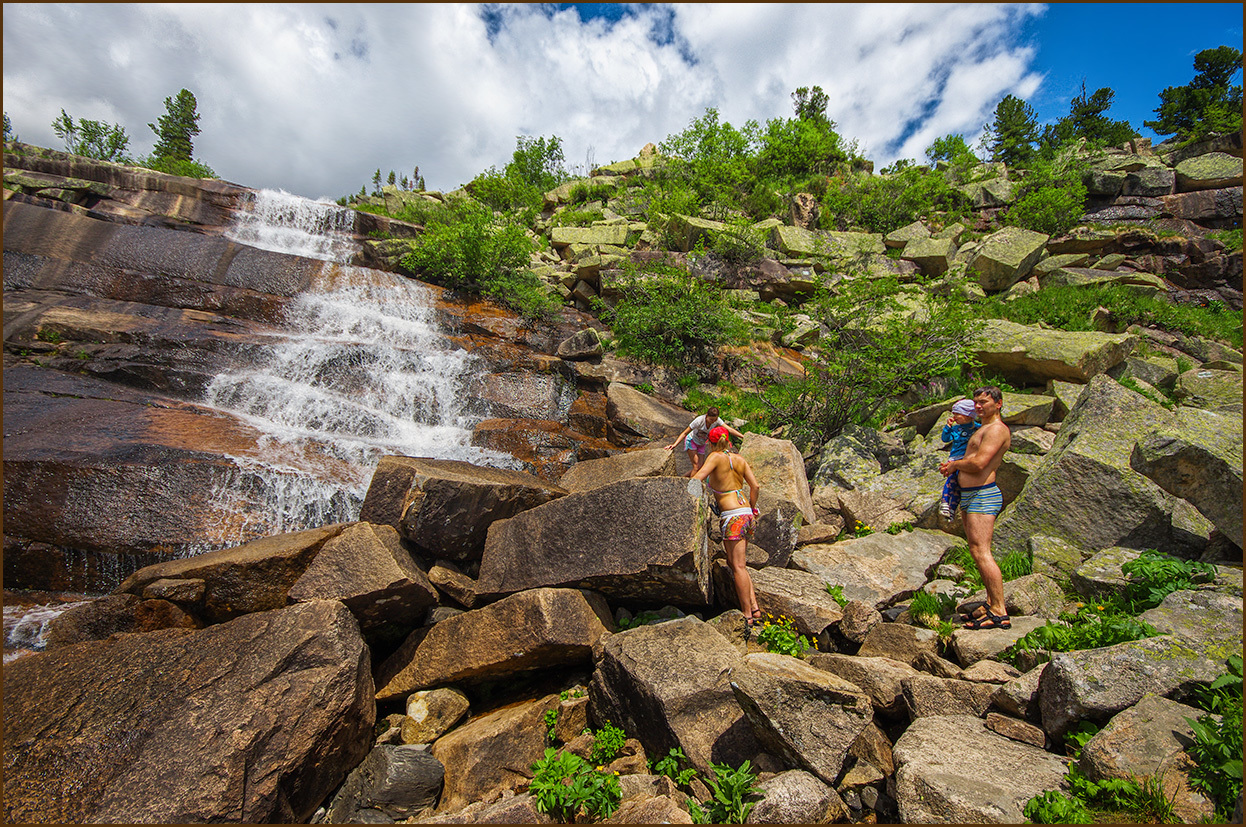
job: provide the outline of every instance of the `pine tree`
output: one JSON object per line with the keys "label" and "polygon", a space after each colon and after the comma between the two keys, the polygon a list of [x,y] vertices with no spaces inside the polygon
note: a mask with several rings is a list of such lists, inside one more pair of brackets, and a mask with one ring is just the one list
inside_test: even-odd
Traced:
{"label": "pine tree", "polygon": [[391,169],[389,172],[387,180],[388,185],[396,185],[396,175],[395,171]]}
{"label": "pine tree", "polygon": [[807,87],[798,87],[791,95],[795,112],[797,119],[813,121],[833,129],[835,125],[827,119],[826,110],[829,103],[829,98],[820,86],[815,85],[811,89]]}
{"label": "pine tree", "polygon": [[196,98],[191,92],[183,88],[176,96],[164,100],[166,114],[158,119],[158,125],[149,123],[149,127],[157,134],[158,140],[152,152],[154,158],[191,161],[193,150],[192,136],[201,133],[197,123],[200,117],[196,111]]}
{"label": "pine tree", "polygon": [[1010,167],[1021,167],[1028,163],[1034,154],[1033,144],[1039,135],[1034,110],[1025,102],[1009,94],[997,106],[989,143],[993,160],[1002,161]]}
{"label": "pine tree", "polygon": [[1167,87],[1159,93],[1161,103],[1155,110],[1157,120],[1142,123],[1160,135],[1175,135],[1183,141],[1201,138],[1212,132],[1225,134],[1240,131],[1242,126],[1242,85],[1231,85],[1231,81],[1241,69],[1241,52],[1228,45],[1202,51],[1195,56],[1194,67],[1198,73],[1187,86]]}
{"label": "pine tree", "polygon": [[62,108],[61,115],[50,124],[55,134],[63,140],[66,151],[73,154],[105,161],[128,162],[125,151],[130,141],[123,127],[83,118],[77,121]]}
{"label": "pine tree", "polygon": [[1083,137],[1094,146],[1120,146],[1138,134],[1127,121],[1111,121],[1104,114],[1111,106],[1115,92],[1109,88],[1100,88],[1088,97],[1083,80],[1080,95],[1071,100],[1069,115],[1053,124],[1044,127],[1040,143],[1046,156],[1051,156],[1059,147]]}

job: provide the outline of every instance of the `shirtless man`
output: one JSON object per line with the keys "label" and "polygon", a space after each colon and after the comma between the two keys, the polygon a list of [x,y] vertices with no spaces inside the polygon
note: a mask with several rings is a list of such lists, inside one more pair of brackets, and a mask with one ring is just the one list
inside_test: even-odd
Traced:
{"label": "shirtless man", "polygon": [[960,508],[970,552],[980,572],[988,600],[981,614],[966,616],[965,629],[1011,628],[1011,623],[1004,603],[1002,574],[991,553],[994,524],[1003,504],[1002,496],[996,483],[996,472],[1011,443],[1010,430],[1001,420],[1002,394],[998,387],[988,386],[974,390],[973,399],[982,427],[969,439],[964,458],[941,463],[939,470],[945,477],[958,470],[962,494]]}

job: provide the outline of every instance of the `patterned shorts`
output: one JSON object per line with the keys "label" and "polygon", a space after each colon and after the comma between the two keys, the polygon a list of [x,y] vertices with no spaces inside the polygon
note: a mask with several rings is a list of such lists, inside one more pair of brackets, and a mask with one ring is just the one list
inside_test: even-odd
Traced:
{"label": "patterned shorts", "polygon": [[752,508],[741,508],[723,512],[720,517],[720,523],[723,541],[727,541],[751,538],[756,521]]}
{"label": "patterned shorts", "polygon": [[967,513],[981,513],[993,515],[998,515],[1003,507],[1002,494],[995,482],[983,486],[963,487],[961,491],[960,509]]}
{"label": "patterned shorts", "polygon": [[685,439],[684,446],[684,450],[691,450],[696,452],[701,455],[705,455],[707,453],[708,443],[698,442],[689,434]]}

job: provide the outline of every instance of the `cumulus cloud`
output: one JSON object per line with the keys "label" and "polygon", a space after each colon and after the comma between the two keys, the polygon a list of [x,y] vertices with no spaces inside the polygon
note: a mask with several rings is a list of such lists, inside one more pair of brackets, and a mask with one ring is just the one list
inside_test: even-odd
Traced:
{"label": "cumulus cloud", "polygon": [[4,8],[4,107],[22,140],[58,147],[50,126],[59,111],[125,125],[134,154],[149,152],[156,138],[147,125],[163,113],[163,100],[185,86],[196,94],[201,121],[194,153],[226,179],[254,187],[278,187],[312,197],[355,192],[379,168],[409,175],[417,163],[431,188],[454,189],[487,167],[505,165],[519,135],[559,135],[570,164],[604,163],[634,156],[643,145],[679,131],[711,105],[733,124],[791,115],[790,92],[798,86],[822,86],[841,133],[881,165],[902,157],[918,157],[932,139],[953,131],[975,138],[1002,96],[1033,94],[1042,80],[1030,70],[1034,52],[1014,41],[1019,25],[1042,8],[1028,5],[746,4],[637,5],[612,24],[548,5],[192,4],[61,5],[13,4]]}

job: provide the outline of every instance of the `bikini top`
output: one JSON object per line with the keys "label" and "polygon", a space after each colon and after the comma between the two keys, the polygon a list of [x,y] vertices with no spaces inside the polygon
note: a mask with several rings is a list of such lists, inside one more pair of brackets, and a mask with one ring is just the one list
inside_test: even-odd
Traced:
{"label": "bikini top", "polygon": [[[738,501],[741,506],[746,505],[749,501],[746,491],[747,489],[743,487],[734,490],[719,491],[709,484],[708,479],[705,482],[706,487],[712,492],[718,495],[733,493],[737,495]],[[734,473],[734,466],[731,455],[727,454],[730,468]]]}

